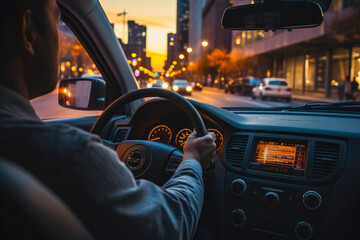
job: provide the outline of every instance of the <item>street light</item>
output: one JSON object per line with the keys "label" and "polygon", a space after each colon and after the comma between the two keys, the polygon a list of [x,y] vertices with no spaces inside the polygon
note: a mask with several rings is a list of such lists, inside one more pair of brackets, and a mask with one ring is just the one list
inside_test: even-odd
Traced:
{"label": "street light", "polygon": [[192,52],[192,48],[190,47],[188,47],[187,50],[188,53],[191,53]]}
{"label": "street light", "polygon": [[201,43],[203,47],[207,47],[209,43],[205,40],[203,41],[201,42],[203,43]]}
{"label": "street light", "polygon": [[183,60],[185,58],[184,54],[180,54],[179,57],[179,59]]}
{"label": "street light", "polygon": [[117,16],[123,16],[123,43],[125,40],[125,19],[127,14],[128,14],[125,10],[124,8],[124,11],[120,13],[117,14]]}

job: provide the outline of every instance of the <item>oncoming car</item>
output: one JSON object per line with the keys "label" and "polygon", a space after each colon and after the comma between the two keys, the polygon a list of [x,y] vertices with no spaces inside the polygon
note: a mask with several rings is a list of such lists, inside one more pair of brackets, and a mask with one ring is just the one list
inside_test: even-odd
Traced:
{"label": "oncoming car", "polygon": [[[187,138],[200,123],[204,132],[215,132],[216,158],[210,169],[205,170],[203,181],[205,192],[201,216],[195,228],[194,240],[211,239],[355,239],[359,234],[358,226],[360,211],[360,101],[337,101],[338,92],[348,79],[352,82],[360,80],[360,54],[359,21],[355,21],[360,14],[358,1],[337,0],[301,1],[263,1],[217,1],[179,1],[179,6],[189,6],[179,18],[192,21],[192,26],[203,26],[204,30],[195,28],[195,33],[207,33],[207,29],[216,28],[222,23],[213,20],[223,18],[222,27],[235,32],[216,34],[212,40],[203,37],[183,45],[192,47],[181,61],[178,54],[172,54],[176,59],[156,61],[166,64],[154,70],[173,80],[172,90],[149,88],[139,89],[134,73],[139,66],[133,66],[131,54],[137,50],[143,54],[145,36],[149,36],[142,24],[148,24],[147,31],[153,28],[158,37],[157,27],[165,26],[163,49],[167,46],[170,52],[175,49],[180,38],[178,34],[168,34],[169,16],[161,17],[160,13],[176,13],[165,8],[177,5],[172,1],[136,1],[83,0],[58,0],[65,29],[60,22],[62,44],[60,64],[60,87],[51,93],[31,101],[36,112],[45,123],[71,125],[97,135],[105,146],[113,150],[137,180],[142,179],[156,183],[159,188],[174,174],[181,161]],[[87,207],[86,199],[77,206],[65,207],[58,212],[48,205],[45,198],[34,198],[36,188],[21,189],[10,193],[30,193],[30,200],[41,200],[37,206],[43,206],[57,222],[68,223],[67,227],[78,226],[57,213],[70,211],[89,233],[100,239],[104,239],[101,233],[117,227],[114,222],[95,232],[91,227],[101,223],[98,210],[92,217],[77,214],[77,207]],[[212,87],[212,81],[220,76],[238,76],[275,77],[266,79],[252,91],[253,98],[280,97],[292,102],[254,101],[248,96],[231,95]],[[15,228],[19,233],[35,226],[42,231],[58,233],[46,220],[25,225],[2,216],[1,223],[15,223]],[[105,81],[98,81],[90,77],[77,77],[76,72],[86,64],[88,68],[97,68]],[[221,55],[211,54],[217,39],[227,39],[234,51]],[[119,31],[119,26],[129,18],[130,33],[142,28],[135,36],[143,37],[134,43]],[[151,221],[137,223],[129,228],[133,234],[146,228],[155,231],[148,234],[151,239],[159,229]],[[184,78],[203,84],[204,90],[195,93],[189,101],[175,93],[191,95],[192,88]],[[34,219],[43,219],[42,211],[31,205],[25,210],[15,208],[14,213],[30,213]],[[84,81],[86,86],[78,97],[74,91],[70,96],[68,88]],[[114,203],[111,198],[96,197],[111,209]],[[347,85],[344,89],[355,97],[359,89]],[[167,56],[165,52],[153,54],[150,50],[146,53],[153,58]],[[29,155],[25,162],[37,162],[37,156]],[[192,215],[192,209],[180,209],[181,213]],[[1,168],[1,172],[11,176],[14,172]],[[173,24],[171,29],[191,29]],[[25,207],[30,205],[21,194],[16,200],[24,199]],[[353,16],[349,24],[343,24],[347,16]],[[154,145],[161,146],[161,151],[151,151]],[[180,69],[187,60],[190,68]],[[199,61],[191,60],[197,51]],[[47,171],[46,166],[39,166],[39,171]],[[220,2],[228,4],[219,11]],[[126,225],[126,217],[117,220]],[[213,59],[211,67],[203,64]],[[16,154],[17,148],[5,150]],[[185,229],[191,227],[185,224],[177,227]],[[219,12],[220,17],[206,15]],[[141,59],[136,61],[143,64],[147,55]],[[73,77],[65,80],[65,73]],[[110,180],[106,187],[113,187]],[[192,106],[190,112],[184,106]],[[79,38],[79,42],[74,42],[75,36]],[[16,184],[7,187],[12,190]],[[241,8],[239,4],[249,4]],[[132,18],[139,22],[136,26]],[[4,186],[9,182],[1,181]],[[151,64],[155,67],[155,59]]]}
{"label": "oncoming car", "polygon": [[257,84],[252,90],[252,99],[261,98],[259,99],[263,100],[267,98],[279,98],[284,99],[288,102],[292,101],[291,100],[291,89],[288,85],[288,83],[286,79],[278,78],[264,78],[262,82]]}
{"label": "oncoming car", "polygon": [[186,80],[174,80],[172,84],[172,89],[173,91],[178,93],[182,95],[187,95],[191,96],[192,91],[193,89],[189,82]]}

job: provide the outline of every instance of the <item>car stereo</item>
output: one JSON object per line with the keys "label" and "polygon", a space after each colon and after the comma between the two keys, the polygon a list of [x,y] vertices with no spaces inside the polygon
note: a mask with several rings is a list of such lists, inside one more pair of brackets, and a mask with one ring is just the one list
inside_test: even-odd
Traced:
{"label": "car stereo", "polygon": [[307,159],[308,142],[304,141],[285,139],[263,138],[255,138],[254,144],[256,146],[255,150],[254,155],[250,162],[250,169],[260,171],[277,173],[280,174],[293,175],[301,177],[305,176],[305,171]]}

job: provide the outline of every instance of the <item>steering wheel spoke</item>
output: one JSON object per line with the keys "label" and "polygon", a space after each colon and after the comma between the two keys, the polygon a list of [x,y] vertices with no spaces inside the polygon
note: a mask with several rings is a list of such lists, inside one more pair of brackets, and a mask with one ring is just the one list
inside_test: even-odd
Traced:
{"label": "steering wheel spoke", "polygon": [[159,185],[163,185],[172,175],[176,171],[170,171],[167,169],[170,162],[173,163],[172,167],[175,167],[175,163],[180,163],[182,159],[182,154],[177,148],[161,143],[142,140],[130,140],[121,142],[117,147],[116,151],[120,160],[124,163],[133,174],[135,178],[144,178],[149,180]]}

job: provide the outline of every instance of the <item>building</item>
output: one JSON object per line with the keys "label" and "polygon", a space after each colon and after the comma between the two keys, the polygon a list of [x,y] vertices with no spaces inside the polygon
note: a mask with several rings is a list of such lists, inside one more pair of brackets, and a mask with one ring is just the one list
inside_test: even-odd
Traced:
{"label": "building", "polygon": [[231,51],[231,46],[232,34],[230,31],[226,31],[222,29],[221,24],[222,17],[224,12],[227,7],[231,6],[231,1],[227,0],[206,0],[206,3],[202,11],[202,39],[208,42],[206,54],[212,51],[216,48],[222,49],[226,49],[227,51]]}
{"label": "building", "polygon": [[188,48],[189,44],[189,24],[190,10],[189,12],[190,4],[190,0],[177,0],[177,34],[177,49],[178,53],[177,55],[182,54],[180,53],[186,54],[186,49]]}
{"label": "building", "polygon": [[190,53],[189,56],[189,62],[195,62],[201,58],[202,52],[202,48],[201,44],[202,40],[202,10],[206,2],[206,0],[190,0],[190,4],[189,35],[189,45],[192,49],[191,55]]}
{"label": "building", "polygon": [[[259,31],[237,31],[233,32],[232,43],[232,50],[233,56],[239,59],[255,59],[254,64],[243,71],[242,75],[255,75],[259,77],[282,77],[287,79],[294,92],[306,95],[313,95],[325,97],[337,97],[337,86],[346,80],[346,78],[355,79],[360,83],[360,39],[353,36],[347,37],[344,29],[351,27],[351,19],[357,19],[356,24],[359,24],[359,10],[355,10],[354,7],[360,7],[359,1],[345,0],[333,0],[329,10],[324,15],[324,22],[319,27],[313,28],[293,30],[292,32],[284,31],[269,32]],[[235,5],[249,4],[250,0],[237,0]]]}
{"label": "building", "polygon": [[178,55],[178,50],[177,43],[178,45],[177,38],[177,34],[173,33],[168,33],[167,38],[167,59],[165,62],[164,69],[167,70],[171,66],[173,61],[177,61]]}
{"label": "building", "polygon": [[137,65],[142,66],[146,68],[151,70],[151,58],[148,58],[146,52],[147,30],[146,26],[137,24],[135,21],[129,19],[128,24],[128,43],[125,45],[124,50],[126,57],[130,60],[136,59]]}

